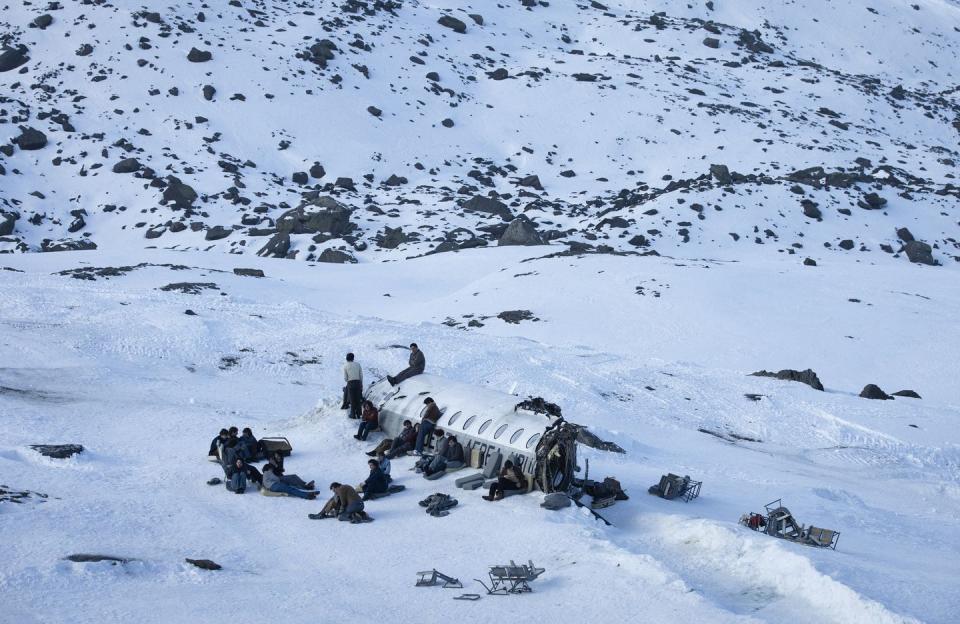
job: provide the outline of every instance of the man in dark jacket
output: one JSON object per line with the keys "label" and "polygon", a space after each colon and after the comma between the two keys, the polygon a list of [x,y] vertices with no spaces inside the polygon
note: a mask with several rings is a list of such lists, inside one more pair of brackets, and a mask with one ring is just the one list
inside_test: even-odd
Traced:
{"label": "man in dark jacket", "polygon": [[242,430],[242,434],[238,439],[238,445],[240,448],[240,452],[246,461],[257,461],[262,458],[262,454],[258,440],[253,436],[251,428],[247,427]]}
{"label": "man in dark jacket", "polygon": [[386,458],[391,459],[404,455],[413,449],[416,443],[417,435],[417,431],[409,420],[405,420],[401,431],[392,441],[389,447],[385,450]]}
{"label": "man in dark jacket", "polygon": [[386,493],[388,487],[386,476],[381,469],[378,461],[372,459],[367,462],[370,469],[368,477],[363,483],[361,489],[363,493],[363,500],[368,500],[371,495]]}
{"label": "man in dark jacket", "polygon": [[220,431],[217,437],[212,440],[208,454],[209,458],[216,458],[217,461],[220,461],[220,447],[226,444],[229,437],[229,433],[227,429],[223,427]]}
{"label": "man in dark jacket", "polygon": [[425,356],[416,343],[411,343],[410,350],[411,351],[408,362],[408,367],[393,377],[387,376],[388,382],[392,385],[396,385],[409,378],[423,373],[425,369]]}
{"label": "man in dark jacket", "polygon": [[445,440],[438,445],[438,451],[431,461],[423,470],[424,476],[429,476],[433,474],[444,470],[461,467],[464,461],[464,454],[463,447],[459,443],[453,434],[449,434]]}
{"label": "man in dark jacket", "polygon": [[432,397],[426,397],[424,401],[425,406],[422,419],[418,433],[414,450],[415,454],[422,454],[424,443],[432,433],[438,421],[442,414]]}

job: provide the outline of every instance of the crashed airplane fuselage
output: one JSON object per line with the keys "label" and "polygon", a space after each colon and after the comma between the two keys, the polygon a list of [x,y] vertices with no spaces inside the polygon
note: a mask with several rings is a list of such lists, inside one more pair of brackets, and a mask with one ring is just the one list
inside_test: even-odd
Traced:
{"label": "crashed airplane fuselage", "polygon": [[422,373],[392,387],[385,379],[369,386],[365,396],[378,408],[380,427],[389,436],[395,436],[401,431],[403,421],[408,420],[415,424],[421,422],[425,408],[424,399],[432,396],[442,414],[436,428],[455,435],[464,448],[468,461],[479,456],[479,466],[490,452],[499,451],[504,458],[511,459],[543,492],[568,491],[577,469],[577,440],[586,432],[583,428],[565,421],[557,408],[540,400],[524,401],[517,396]]}

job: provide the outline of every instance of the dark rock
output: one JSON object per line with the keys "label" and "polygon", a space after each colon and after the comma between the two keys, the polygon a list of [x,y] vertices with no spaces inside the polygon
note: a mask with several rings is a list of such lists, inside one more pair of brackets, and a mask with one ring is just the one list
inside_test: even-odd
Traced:
{"label": "dark rock", "polygon": [[202,93],[205,100],[212,101],[216,93],[215,87],[208,85],[204,85],[202,89]]}
{"label": "dark rock", "polygon": [[113,166],[112,171],[119,174],[133,173],[141,169],[142,165],[136,158],[127,158],[118,162]]}
{"label": "dark rock", "polygon": [[703,39],[702,43],[707,47],[711,48],[716,49],[720,47],[720,42],[717,38],[708,37]]}
{"label": "dark rock", "polygon": [[730,185],[733,181],[729,169],[727,166],[720,164],[711,164],[709,170],[711,175],[722,185]]}
{"label": "dark rock", "polygon": [[327,196],[322,196],[301,205],[284,213],[277,219],[276,226],[278,231],[293,234],[314,234],[323,233],[335,238],[343,236],[351,231],[356,227],[350,220],[351,210],[331,197]]}
{"label": "dark rock", "polygon": [[43,14],[36,17],[30,24],[30,26],[43,30],[50,26],[53,22],[52,16],[48,14]]}
{"label": "dark rock", "polygon": [[356,191],[356,187],[351,177],[338,177],[334,184],[337,187],[352,191]]}
{"label": "dark rock", "polygon": [[233,271],[234,274],[240,276],[246,276],[250,277],[261,278],[266,277],[263,271],[259,269],[245,268],[234,268]]}
{"label": "dark rock", "polygon": [[21,66],[29,61],[27,54],[28,48],[23,45],[18,45],[17,47],[11,48],[4,46],[3,52],[0,52],[0,73],[12,70]]}
{"label": "dark rock", "polygon": [[532,312],[528,310],[512,310],[510,311],[504,311],[498,314],[497,317],[506,322],[512,324],[518,324],[522,321],[527,320],[534,320],[532,321],[540,320],[533,316]]}
{"label": "dark rock", "polygon": [[498,216],[505,221],[513,221],[513,215],[509,208],[503,203],[499,201],[485,196],[476,195],[461,205],[462,209],[468,212],[491,214]]}
{"label": "dark rock", "polygon": [[519,186],[534,188],[534,189],[542,192],[543,188],[539,179],[537,175],[530,175],[520,179],[518,182]]}
{"label": "dark rock", "polygon": [[322,179],[326,173],[324,167],[318,163],[314,163],[309,170],[310,176],[315,179]]}
{"label": "dark rock", "polygon": [[72,562],[85,563],[110,562],[114,564],[114,565],[118,563],[123,564],[130,562],[132,559],[106,555],[92,554],[73,554],[64,558]]}
{"label": "dark rock", "polygon": [[892,398],[884,392],[875,384],[868,384],[863,389],[859,395],[862,398],[878,400],[889,400]]}
{"label": "dark rock", "polygon": [[910,231],[910,230],[905,227],[896,229],[896,233],[899,239],[905,243],[908,243],[916,240]]}
{"label": "dark rock", "polygon": [[567,178],[575,177],[576,175],[575,171],[571,170],[567,170],[560,172],[560,176]]}
{"label": "dark rock", "polygon": [[382,248],[389,249],[394,249],[398,247],[402,244],[408,242],[409,239],[400,227],[394,228],[386,226],[383,233],[377,237],[377,245]]}
{"label": "dark rock", "polygon": [[818,204],[808,199],[805,199],[800,202],[803,208],[803,213],[806,217],[820,221],[822,218],[822,213],[818,207]]}
{"label": "dark rock", "polygon": [[307,184],[309,180],[307,172],[296,172],[292,174],[292,181],[297,184],[302,185]]}
{"label": "dark rock", "polygon": [[63,444],[61,445],[30,445],[30,448],[47,457],[58,459],[65,459],[77,454],[81,453],[85,450],[83,446],[78,444]]}
{"label": "dark rock", "polygon": [[215,283],[205,282],[183,282],[181,283],[171,283],[160,288],[161,291],[170,292],[180,292],[184,294],[199,294],[204,290],[219,290],[219,287]]}
{"label": "dark rock", "polygon": [[862,199],[857,202],[861,208],[869,210],[874,210],[882,208],[887,203],[886,199],[881,197],[875,193],[871,192],[864,195]]}
{"label": "dark rock", "polygon": [[94,48],[91,44],[85,43],[80,46],[75,52],[76,56],[84,57],[92,54]]}
{"label": "dark rock", "polygon": [[173,203],[175,207],[183,209],[191,207],[196,200],[198,196],[195,190],[190,186],[180,181],[180,179],[174,176],[167,176],[167,184],[162,196],[164,201]]}
{"label": "dark rock", "polygon": [[805,266],[817,266],[817,265],[816,261],[811,258],[808,257],[804,259],[803,264]]}
{"label": "dark rock", "polygon": [[226,238],[232,234],[233,230],[218,225],[207,230],[205,234],[205,240],[212,241],[220,240]]}
{"label": "dark rock", "polygon": [[892,393],[892,396],[920,399],[922,398],[917,392],[907,389],[909,390],[902,390]]}
{"label": "dark rock", "polygon": [[449,15],[445,15],[438,19],[437,23],[458,33],[463,35],[466,31],[466,24],[462,21]]}
{"label": "dark rock", "polygon": [[194,47],[192,47],[187,56],[188,61],[196,63],[200,63],[210,61],[212,58],[212,53],[209,51],[202,51]]}
{"label": "dark rock", "polygon": [[849,239],[845,239],[839,242],[838,245],[839,247],[845,250],[852,250],[855,245],[853,241]]}
{"label": "dark rock", "polygon": [[205,570],[214,571],[222,569],[222,566],[208,559],[196,559],[186,558],[185,561],[190,564]]}
{"label": "dark rock", "polygon": [[385,185],[390,186],[398,186],[402,185],[407,184],[408,181],[406,177],[400,176],[393,174],[384,182]]}
{"label": "dark rock", "polygon": [[497,81],[508,79],[509,75],[508,71],[504,68],[499,68],[491,72],[487,72],[487,76],[491,79]]}
{"label": "dark rock", "polygon": [[932,249],[930,245],[924,242],[914,240],[906,243],[903,248],[910,262],[934,266],[938,263],[932,256]]}
{"label": "dark rock", "polygon": [[44,239],[41,243],[41,251],[46,252],[76,251],[91,250],[97,249],[97,246],[92,240],[85,239],[80,239],[53,241],[49,239]]}
{"label": "dark rock", "polygon": [[448,118],[446,118],[441,121],[441,125],[446,128],[451,128],[455,125],[452,119]]}
{"label": "dark rock", "polygon": [[13,233],[15,224],[19,217],[19,213],[7,212],[0,212],[0,236],[8,236]]}
{"label": "dark rock", "polygon": [[382,114],[382,110],[372,105],[367,107],[367,112],[374,116],[379,118]]}
{"label": "dark rock", "polygon": [[358,262],[352,255],[344,251],[328,248],[321,253],[318,258],[318,262],[340,264],[354,264]]}
{"label": "dark rock", "polygon": [[476,25],[482,26],[484,24],[484,20],[481,14],[468,14],[468,18],[469,17],[474,21]]}
{"label": "dark rock", "polygon": [[189,309],[185,310],[184,314],[188,316],[196,316],[196,314],[193,310]]}
{"label": "dark rock", "polygon": [[901,100],[905,99],[906,95],[906,92],[902,85],[898,85],[889,92],[889,96],[894,99]]}
{"label": "dark rock", "polygon": [[638,247],[648,247],[650,244],[649,240],[643,235],[634,235],[628,242],[628,244]]}
{"label": "dark rock", "polygon": [[521,215],[511,222],[498,241],[498,246],[522,246],[541,245],[545,244],[537,229],[535,224],[525,216]]}
{"label": "dark rock", "polygon": [[752,373],[751,376],[769,377],[784,380],[800,382],[810,386],[816,390],[823,391],[824,388],[815,372],[810,369],[799,371],[791,369],[785,369],[775,373],[764,370]]}
{"label": "dark rock", "polygon": [[290,236],[288,232],[278,232],[272,236],[270,240],[257,253],[257,255],[265,257],[285,258],[289,252],[291,244]]}
{"label": "dark rock", "polygon": [[47,138],[44,133],[31,127],[20,126],[21,134],[17,137],[13,139],[13,143],[17,144],[20,149],[26,151],[43,149],[47,143]]}

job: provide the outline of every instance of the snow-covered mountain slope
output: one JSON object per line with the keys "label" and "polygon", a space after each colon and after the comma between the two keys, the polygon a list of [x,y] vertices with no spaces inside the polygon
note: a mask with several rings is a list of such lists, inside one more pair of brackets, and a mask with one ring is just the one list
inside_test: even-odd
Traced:
{"label": "snow-covered mountain slope", "polygon": [[[46,503],[0,504],[4,557],[0,570],[1,622],[101,621],[132,617],[149,622],[190,621],[216,613],[225,595],[239,613],[292,622],[344,619],[422,621],[436,614],[485,622],[532,614],[561,621],[839,622],[952,622],[957,609],[960,449],[954,359],[960,303],[953,267],[932,270],[907,263],[826,265],[812,269],[784,260],[728,263],[608,256],[537,259],[536,248],[474,250],[395,263],[330,266],[216,254],[146,251],[123,269],[128,254],[97,251],[5,257],[1,272],[0,472],[7,487],[50,495]],[[536,494],[491,504],[454,487],[450,478],[428,483],[409,470],[413,460],[396,460],[392,471],[408,491],[368,505],[375,523],[361,526],[306,519],[320,504],[231,493],[203,484],[220,470],[203,459],[209,439],[222,425],[252,426],[258,435],[288,435],[295,447],[287,469],[319,482],[361,480],[368,446],[352,440],[353,426],[337,408],[343,352],[355,350],[371,379],[404,366],[405,353],[393,346],[418,340],[434,373],[524,396],[534,394],[559,402],[567,417],[624,446],[626,456],[584,450],[593,477],[615,475],[632,498],[602,511],[615,526],[607,528],[577,508],[548,513]],[[548,570],[529,596],[454,602],[458,590],[413,588],[416,571],[433,567],[460,577],[471,592],[488,564],[531,559]],[[737,526],[739,515],[781,497],[801,521],[842,531],[836,552],[785,543]],[[668,470],[705,480],[702,497],[689,504],[653,498],[644,491]],[[748,376],[753,370],[808,366],[820,373],[826,392],[795,383]],[[416,502],[436,490],[454,494],[461,503],[446,518],[428,518]],[[88,451],[67,461],[41,458],[28,444],[83,443]],[[919,392],[923,399],[869,400],[855,396],[865,383]],[[61,558],[82,551],[136,559],[124,565],[70,563]],[[214,559],[225,570],[205,574],[183,563],[185,557]],[[162,288],[172,283],[206,283],[195,295]],[[531,318],[511,324],[497,314],[529,308]],[[237,268],[262,268],[265,278],[237,276]]]}
{"label": "snow-covered mountain slope", "polygon": [[932,254],[915,242],[911,258],[953,264],[957,252],[960,8],[949,0],[848,2],[537,2],[476,3],[395,1],[296,2],[238,1],[215,6],[183,1],[148,7],[135,1],[7,2],[0,18],[0,36],[8,47],[0,64],[0,248],[7,250],[148,246],[318,259],[335,262],[403,257],[498,242],[511,219],[526,215],[533,227],[516,227],[511,240],[695,256],[731,258],[787,252],[814,259],[895,253],[913,237],[932,246]]}

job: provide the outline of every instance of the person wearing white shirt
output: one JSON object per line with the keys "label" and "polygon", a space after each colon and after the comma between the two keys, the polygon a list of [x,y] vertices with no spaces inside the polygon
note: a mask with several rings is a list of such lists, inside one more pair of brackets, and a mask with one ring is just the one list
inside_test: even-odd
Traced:
{"label": "person wearing white shirt", "polygon": [[344,380],[346,384],[346,393],[350,408],[350,418],[357,419],[361,418],[361,410],[363,389],[362,370],[360,365],[355,361],[355,357],[353,353],[346,354],[346,361],[343,367]]}

